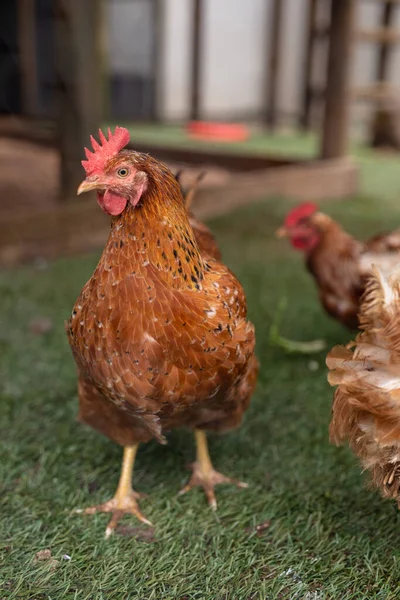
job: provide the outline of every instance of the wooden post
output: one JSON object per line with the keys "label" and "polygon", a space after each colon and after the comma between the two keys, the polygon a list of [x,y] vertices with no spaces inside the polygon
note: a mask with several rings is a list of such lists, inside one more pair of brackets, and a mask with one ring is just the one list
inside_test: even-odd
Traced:
{"label": "wooden post", "polygon": [[331,0],[331,23],[329,45],[328,68],[323,129],[321,149],[322,158],[337,158],[346,155],[348,144],[350,98],[348,89],[353,27],[354,0]]}
{"label": "wooden post", "polygon": [[77,186],[84,176],[80,162],[84,157],[84,146],[88,146],[90,133],[96,135],[96,131],[100,125],[102,113],[102,67],[101,24],[102,0],[57,0],[55,13],[56,75],[58,140],[61,158],[60,189],[62,199],[75,199]]}
{"label": "wooden post", "polygon": [[[393,46],[384,41],[379,45],[376,75],[377,82],[386,81],[388,76],[389,56]],[[382,30],[387,29],[390,27],[394,15],[395,3],[386,0],[382,7],[381,24]]]}
{"label": "wooden post", "polygon": [[193,0],[192,31],[193,42],[192,47],[192,54],[191,71],[190,75],[191,79],[191,90],[190,94],[191,98],[190,111],[190,116],[191,120],[198,120],[200,116],[200,94],[201,80],[202,42],[203,8],[204,10],[203,0]]}
{"label": "wooden post", "polygon": [[267,35],[269,51],[269,59],[265,82],[265,105],[264,120],[271,130],[274,130],[277,120],[277,104],[278,94],[279,74],[281,62],[281,56],[280,39],[284,0],[273,0],[270,29]]}
{"label": "wooden post", "polygon": [[317,0],[308,0],[308,15],[306,35],[306,46],[303,71],[303,75],[302,110],[300,114],[299,124],[302,129],[306,130],[310,128],[312,103],[312,90],[313,92],[312,79],[313,57],[315,42],[315,33]]}
{"label": "wooden post", "polygon": [[154,32],[152,54],[152,76],[154,93],[153,97],[152,114],[151,116],[153,121],[160,121],[160,112],[159,108],[162,102],[162,71],[161,56],[163,44],[164,24],[164,5],[163,0],[153,0],[153,4],[152,8],[153,16]]}
{"label": "wooden post", "polygon": [[24,116],[32,117],[36,117],[38,113],[38,89],[37,66],[36,24],[35,11],[35,0],[18,0],[18,40],[20,60],[21,80],[21,98],[22,109]]}

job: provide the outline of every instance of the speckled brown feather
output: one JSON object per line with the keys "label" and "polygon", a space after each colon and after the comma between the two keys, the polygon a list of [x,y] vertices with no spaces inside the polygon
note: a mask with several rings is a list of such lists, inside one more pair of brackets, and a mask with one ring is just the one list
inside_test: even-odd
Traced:
{"label": "speckled brown feather", "polygon": [[115,169],[119,162],[129,160],[134,167],[147,173],[149,183],[140,203],[134,208],[129,205],[121,215],[113,218],[109,238],[95,272],[81,292],[68,323],[68,335],[79,373],[80,419],[121,445],[147,441],[154,438],[163,443],[165,431],[182,426],[220,431],[238,426],[255,387],[258,365],[254,353],[255,339],[253,326],[246,318],[247,309],[243,289],[233,274],[207,251],[203,253],[189,222],[178,183],[165,166],[146,155],[124,150],[112,161],[111,167]]}
{"label": "speckled brown feather", "polygon": [[400,296],[400,273],[398,270],[388,278],[377,270],[369,281],[363,301],[360,320],[363,331],[359,333],[355,341],[346,347],[335,347],[327,356],[327,364],[330,370],[328,382],[337,387],[334,398],[330,428],[330,438],[333,443],[340,444],[347,440],[351,448],[359,457],[364,468],[370,471],[373,482],[380,490],[383,496],[393,498],[399,501],[400,493]]}

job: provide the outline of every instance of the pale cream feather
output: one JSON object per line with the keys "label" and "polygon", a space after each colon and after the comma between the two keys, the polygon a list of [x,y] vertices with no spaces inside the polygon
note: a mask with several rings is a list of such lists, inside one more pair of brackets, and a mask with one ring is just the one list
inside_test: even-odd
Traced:
{"label": "pale cream feather", "polygon": [[329,354],[326,362],[330,371],[328,377],[330,384],[337,387],[334,398],[330,428],[331,441],[339,445],[347,440],[351,448],[359,457],[364,468],[370,470],[373,481],[385,497],[391,497],[399,500],[400,490],[400,269],[397,263],[397,267],[390,275],[374,267],[362,301],[360,316],[361,331],[353,342],[346,347],[335,347]]}

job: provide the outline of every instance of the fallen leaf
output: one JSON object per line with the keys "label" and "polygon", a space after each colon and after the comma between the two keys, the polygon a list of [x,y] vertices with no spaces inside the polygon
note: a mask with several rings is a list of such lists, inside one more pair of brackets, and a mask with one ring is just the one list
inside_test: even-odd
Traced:
{"label": "fallen leaf", "polygon": [[52,556],[51,550],[49,549],[46,549],[39,551],[35,554],[34,561],[35,562],[44,561],[50,559]]}
{"label": "fallen leaf", "polygon": [[53,571],[58,567],[59,563],[59,561],[54,558],[52,558],[52,554],[50,549],[43,549],[45,550],[38,551],[35,555],[33,561],[34,565],[40,562],[46,562],[49,567],[51,571]]}

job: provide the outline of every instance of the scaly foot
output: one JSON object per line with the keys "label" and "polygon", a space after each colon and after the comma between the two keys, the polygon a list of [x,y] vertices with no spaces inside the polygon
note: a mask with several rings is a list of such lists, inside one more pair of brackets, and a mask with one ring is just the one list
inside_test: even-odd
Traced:
{"label": "scaly foot", "polygon": [[225,476],[217,471],[211,466],[211,468],[203,469],[200,462],[196,461],[191,465],[192,471],[192,475],[188,483],[180,490],[179,495],[183,494],[198,486],[202,487],[207,497],[208,503],[213,510],[217,510],[217,502],[214,490],[215,486],[219,484],[233,484],[240,488],[247,488],[248,484]]}
{"label": "scaly foot", "polygon": [[117,494],[114,498],[102,504],[84,509],[78,509],[74,512],[82,514],[94,514],[98,512],[109,513],[113,514],[105,532],[105,537],[108,538],[114,531],[121,518],[126,514],[132,514],[139,520],[147,525],[152,526],[152,524],[141,512],[137,500],[144,496],[132,490],[128,494],[122,497]]}

